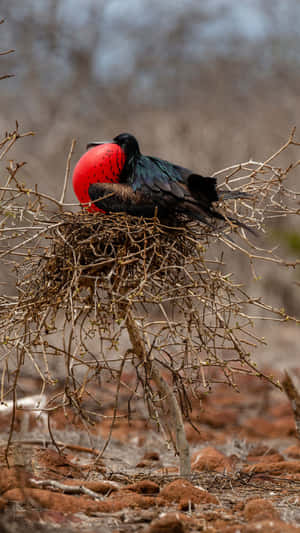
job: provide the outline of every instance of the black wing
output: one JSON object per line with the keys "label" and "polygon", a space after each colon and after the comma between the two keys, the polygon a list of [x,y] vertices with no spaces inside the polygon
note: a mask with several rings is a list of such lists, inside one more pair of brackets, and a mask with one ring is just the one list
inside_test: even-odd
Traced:
{"label": "black wing", "polygon": [[201,220],[207,222],[207,216],[211,217],[216,216],[212,203],[219,199],[216,189],[216,178],[203,177],[194,173],[187,169],[160,159],[146,156],[140,156],[137,161],[133,173],[126,182],[131,185],[133,190],[147,196],[158,208],[169,209],[171,213],[180,212]]}

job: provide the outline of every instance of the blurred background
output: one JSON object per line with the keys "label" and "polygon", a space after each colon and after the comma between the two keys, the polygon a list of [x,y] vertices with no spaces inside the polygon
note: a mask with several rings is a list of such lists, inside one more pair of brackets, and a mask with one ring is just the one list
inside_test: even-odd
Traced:
{"label": "blurred background", "polygon": [[[38,183],[40,190],[60,196],[66,161],[72,138],[78,139],[72,167],[84,151],[87,142],[93,140],[108,140],[120,132],[128,131],[138,137],[143,152],[168,159],[208,175],[224,167],[250,159],[262,161],[278,149],[288,137],[293,126],[300,125],[299,89],[300,83],[300,4],[298,0],[245,0],[239,3],[228,0],[85,0],[11,0],[1,6],[1,17],[7,19],[0,29],[0,49],[14,48],[16,53],[1,57],[1,73],[14,73],[15,77],[1,82],[0,130],[12,130],[17,118],[23,130],[33,130],[37,135],[19,142],[9,156],[29,163],[22,171],[27,182]],[[271,296],[274,304],[286,306],[288,312],[299,314],[299,272],[278,274],[272,264],[264,272],[264,279],[256,291]],[[300,257],[300,240],[298,230],[292,222],[290,226],[277,230],[277,240],[283,246],[285,255]],[[299,149],[292,148],[285,163],[299,159]],[[70,184],[66,201],[76,201]]]}
{"label": "blurred background", "polygon": [[[73,136],[77,139],[76,158],[84,151],[86,142],[92,139],[109,139],[123,131],[133,132],[139,139],[144,152],[171,159],[208,175],[228,165],[253,158],[260,161],[274,152],[288,136],[292,126],[299,124],[300,48],[300,5],[298,0],[245,0],[239,3],[229,0],[102,0],[11,0],[1,6],[1,17],[7,19],[0,29],[0,49],[15,48],[15,53],[1,58],[1,72],[15,73],[15,77],[1,82],[1,129],[12,128],[14,119],[18,119],[23,128],[35,130],[37,136],[17,146],[19,158],[22,153],[30,165],[27,171],[44,187],[54,192],[61,182],[68,150]],[[68,199],[75,199],[71,190]]]}

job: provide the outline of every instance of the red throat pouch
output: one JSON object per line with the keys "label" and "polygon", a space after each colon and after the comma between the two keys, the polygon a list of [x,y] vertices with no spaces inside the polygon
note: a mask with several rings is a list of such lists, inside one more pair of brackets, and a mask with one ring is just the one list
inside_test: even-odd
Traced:
{"label": "red throat pouch", "polygon": [[[73,177],[73,189],[78,199],[81,204],[87,204],[91,201],[88,192],[89,186],[94,183],[115,183],[119,181],[119,177],[123,168],[125,161],[125,155],[121,147],[113,143],[106,143],[91,148],[82,156],[74,168]],[[97,211],[104,212],[93,204],[86,207],[90,212]]]}

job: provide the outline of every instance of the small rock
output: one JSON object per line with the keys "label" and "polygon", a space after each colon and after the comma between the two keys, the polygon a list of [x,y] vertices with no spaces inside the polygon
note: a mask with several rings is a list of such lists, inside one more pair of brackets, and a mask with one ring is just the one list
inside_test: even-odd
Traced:
{"label": "small rock", "polygon": [[147,480],[143,480],[126,486],[122,490],[127,490],[135,492],[141,494],[154,494],[159,493],[160,488],[157,484],[151,481]]}
{"label": "small rock", "polygon": [[213,495],[203,489],[198,488],[193,485],[188,481],[183,479],[177,479],[164,487],[161,491],[160,495],[161,497],[173,502],[179,502],[183,500],[190,501],[195,504],[204,504],[208,503],[217,504],[218,502],[217,498]]}
{"label": "small rock", "polygon": [[151,523],[149,527],[146,531],[146,533],[185,533],[186,530],[182,519],[180,513],[169,513],[164,516],[155,520]]}
{"label": "small rock", "polygon": [[252,499],[247,501],[244,509],[243,514],[246,520],[251,521],[271,520],[275,519],[276,520],[281,519],[278,513],[270,501],[262,498],[257,499]]}
{"label": "small rock", "polygon": [[232,463],[233,461],[215,448],[210,446],[208,446],[197,452],[193,455],[192,460],[192,470],[203,471],[215,471],[220,472],[227,471],[232,472]]}

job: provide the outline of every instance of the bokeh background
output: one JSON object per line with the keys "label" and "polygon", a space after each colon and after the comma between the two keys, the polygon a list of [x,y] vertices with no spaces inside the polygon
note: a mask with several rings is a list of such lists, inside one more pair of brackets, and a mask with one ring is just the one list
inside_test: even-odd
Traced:
{"label": "bokeh background", "polygon": [[[33,130],[37,134],[17,144],[9,156],[29,163],[23,168],[24,181],[37,184],[42,191],[60,196],[66,160],[72,138],[78,139],[72,165],[83,153],[88,140],[108,140],[120,132],[127,131],[136,135],[144,152],[168,159],[208,175],[226,166],[252,158],[261,162],[278,149],[288,137],[293,126],[300,125],[299,89],[300,85],[300,4],[298,0],[245,0],[239,3],[232,0],[80,0],[11,0],[1,7],[1,17],[7,20],[0,28],[0,49],[14,48],[16,53],[1,57],[1,73],[12,73],[16,76],[1,82],[0,127],[2,131],[13,129],[16,118],[23,130]],[[262,280],[255,283],[254,291],[299,317],[299,270],[292,273],[278,270],[271,264],[261,270]],[[286,256],[300,258],[300,239],[296,223],[290,220],[272,227],[270,234]],[[288,326],[276,341],[276,327],[273,331],[278,358],[282,360],[282,352],[294,350],[298,343],[295,329]],[[237,257],[233,262],[237,277],[245,273],[245,260]],[[283,165],[300,158],[296,148],[283,157]],[[75,199],[69,183],[67,200],[71,202]],[[299,169],[294,176],[294,183],[299,182]]]}

